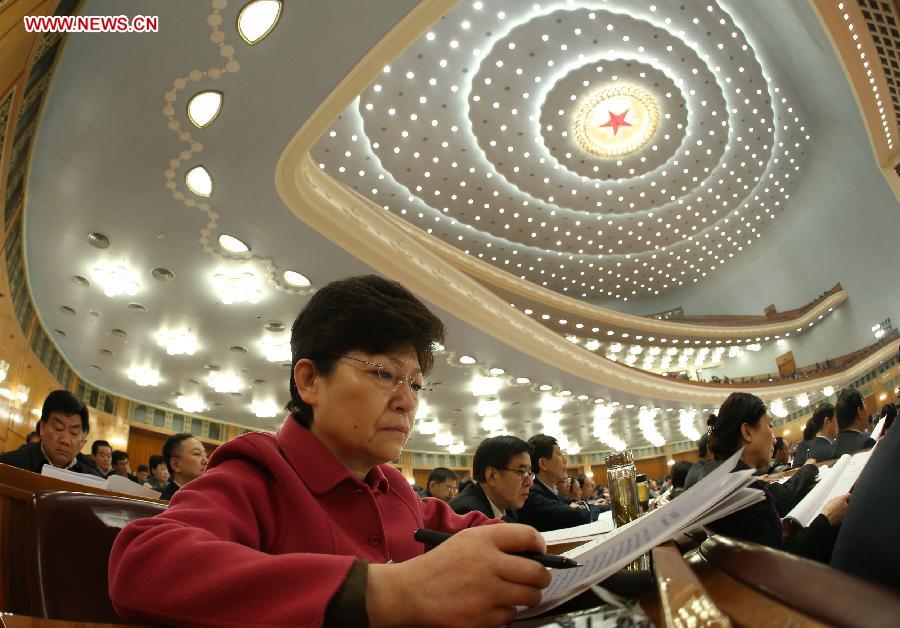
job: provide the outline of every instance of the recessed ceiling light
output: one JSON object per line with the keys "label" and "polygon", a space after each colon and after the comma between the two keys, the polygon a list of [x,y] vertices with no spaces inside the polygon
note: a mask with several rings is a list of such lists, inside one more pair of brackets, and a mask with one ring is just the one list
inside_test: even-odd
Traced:
{"label": "recessed ceiling light", "polygon": [[515,381],[516,381],[517,384],[526,384],[530,383],[530,379],[526,377],[517,377]]}
{"label": "recessed ceiling light", "polygon": [[239,254],[247,253],[249,251],[249,247],[242,241],[233,236],[226,234],[221,234],[218,238],[219,247],[228,252]]}
{"label": "recessed ceiling light", "polygon": [[464,355],[459,358],[459,363],[468,365],[473,364],[477,361],[473,357],[466,355]]}
{"label": "recessed ceiling light", "polygon": [[167,269],[163,268],[156,268],[151,271],[152,276],[157,280],[163,282],[170,282],[175,280],[175,274],[171,271]]}
{"label": "recessed ceiling light", "polygon": [[263,40],[274,28],[280,17],[283,3],[279,0],[255,0],[245,5],[238,15],[237,26],[239,34],[248,44],[253,45]]}
{"label": "recessed ceiling light", "polygon": [[194,395],[189,396],[181,395],[176,398],[176,404],[182,411],[190,413],[198,413],[204,411],[206,408],[204,401],[200,396]]}
{"label": "recessed ceiling light", "polygon": [[218,393],[233,393],[238,392],[243,389],[244,385],[242,380],[236,373],[226,372],[212,371],[208,378],[209,385]]}
{"label": "recessed ceiling light", "polygon": [[139,386],[145,387],[148,386],[152,387],[158,385],[160,380],[159,372],[151,367],[145,366],[133,365],[127,372],[127,376]]}
{"label": "recessed ceiling light", "polygon": [[203,128],[211,124],[219,114],[223,100],[223,96],[222,92],[211,90],[198,93],[189,100],[187,107],[187,115],[190,122],[199,128]]}
{"label": "recessed ceiling light", "polygon": [[99,284],[106,296],[113,297],[117,296],[121,294],[133,295],[137,293],[139,289],[139,285],[136,274],[128,267],[124,264],[100,264],[91,270],[92,279]]}
{"label": "recessed ceiling light", "polygon": [[90,287],[90,281],[86,278],[82,276],[78,275],[72,275],[72,282],[81,287]]}
{"label": "recessed ceiling light", "polygon": [[267,336],[262,339],[261,346],[265,357],[268,362],[276,363],[285,362],[290,362],[292,357],[290,342],[289,338],[285,337],[271,336]]}
{"label": "recessed ceiling light", "polygon": [[296,287],[309,287],[311,284],[310,280],[305,276],[295,271],[288,270],[283,272],[283,279],[290,285]]}
{"label": "recessed ceiling light", "polygon": [[280,321],[270,321],[265,324],[265,330],[276,333],[284,331],[286,328],[284,323]]}
{"label": "recessed ceiling light", "polygon": [[185,182],[190,191],[197,195],[205,197],[211,196],[213,184],[210,174],[203,166],[196,166],[188,171],[185,177]]}
{"label": "recessed ceiling light", "polygon": [[60,309],[61,312],[66,315],[74,315],[76,314],[76,310],[68,306],[61,306]]}
{"label": "recessed ceiling light", "polygon": [[146,307],[139,303],[133,302],[128,304],[128,309],[135,312],[140,312],[142,313],[147,311]]}
{"label": "recessed ceiling light", "polygon": [[505,370],[501,368],[497,367],[494,367],[489,370],[489,373],[492,375],[497,376],[505,374]]}
{"label": "recessed ceiling light", "polygon": [[259,418],[268,418],[275,417],[277,414],[279,409],[277,404],[273,401],[269,400],[261,401],[255,401],[251,404],[251,408],[254,414]]}
{"label": "recessed ceiling light", "polygon": [[262,297],[262,291],[255,275],[250,272],[237,272],[228,271],[220,273],[216,273],[213,277],[213,282],[223,304],[232,304],[241,302],[258,303]]}
{"label": "recessed ceiling light", "polygon": [[196,337],[186,330],[161,330],[156,335],[156,340],[158,345],[166,349],[167,355],[192,355],[196,352],[197,346],[197,341]]}
{"label": "recessed ceiling light", "polygon": [[99,249],[107,249],[110,245],[110,241],[108,237],[104,234],[98,232],[94,232],[89,234],[87,238],[89,243],[93,246]]}

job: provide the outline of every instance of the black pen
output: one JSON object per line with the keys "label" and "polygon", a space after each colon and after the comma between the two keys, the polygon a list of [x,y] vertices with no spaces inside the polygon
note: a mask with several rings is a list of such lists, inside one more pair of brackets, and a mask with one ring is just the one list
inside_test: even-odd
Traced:
{"label": "black pen", "polygon": [[[546,554],[537,552],[522,551],[524,552],[512,552],[511,555],[513,555],[534,560],[549,568],[562,569],[581,567],[582,565],[571,559],[563,556]],[[414,534],[414,539],[419,542],[432,546],[436,546],[450,538],[452,535],[438,531],[426,529],[417,529]]]}

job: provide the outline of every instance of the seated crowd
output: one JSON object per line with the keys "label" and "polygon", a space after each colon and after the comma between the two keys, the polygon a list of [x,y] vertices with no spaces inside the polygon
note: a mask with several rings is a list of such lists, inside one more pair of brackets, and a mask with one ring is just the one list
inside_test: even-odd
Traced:
{"label": "seated crowd", "polygon": [[[45,400],[35,439],[0,457],[0,462],[37,473],[46,465],[105,478],[115,473],[152,487],[171,503],[162,515],[130,522],[117,537],[109,559],[109,595],[117,611],[125,621],[176,624],[251,625],[417,625],[452,616],[457,624],[501,625],[514,619],[518,608],[536,605],[551,576],[539,563],[512,553],[546,551],[540,532],[590,523],[610,508],[608,490],[587,474],[568,477],[566,457],[553,436],[538,433],[525,440],[507,434],[482,440],[474,454],[471,472],[440,467],[431,472],[420,494],[394,465],[412,429],[420,390],[433,362],[433,345],[443,341],[444,325],[414,295],[398,284],[372,275],[335,282],[316,292],[296,318],[291,335],[290,412],[276,434],[250,433],[221,445],[208,461],[204,445],[190,434],[176,434],[132,476],[128,455],[101,439],[93,442],[90,456],[80,453],[90,430],[88,408],[68,391],[54,391]],[[807,528],[787,523],[785,516],[816,483],[819,463],[874,446],[862,397],[856,389],[841,390],[835,405],[823,404],[809,421],[791,462],[790,445],[775,437],[765,403],[750,393],[732,393],[710,419],[699,445],[700,460],[675,462],[668,477],[647,483],[656,506],[678,498],[739,450],[738,469],[755,469],[764,499],[706,526],[709,531],[788,551],[900,589],[896,550],[885,551],[872,537],[890,539],[899,522],[895,507],[884,509],[879,496],[899,488],[894,471],[900,457],[900,432],[886,428],[870,464],[852,492],[831,500]],[[430,549],[412,537],[419,527],[453,535],[444,543]],[[766,476],[793,468],[798,470],[785,482],[768,482]],[[882,410],[888,427],[897,413],[893,405]],[[139,572],[145,586],[134,587],[134,574]]]}

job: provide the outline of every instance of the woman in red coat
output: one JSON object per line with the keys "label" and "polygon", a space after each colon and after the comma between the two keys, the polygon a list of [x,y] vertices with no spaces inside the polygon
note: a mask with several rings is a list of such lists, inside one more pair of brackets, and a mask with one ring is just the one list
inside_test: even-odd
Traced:
{"label": "woman in red coat", "polygon": [[[134,622],[228,626],[279,625],[500,625],[513,619],[516,605],[535,605],[550,578],[541,564],[505,552],[545,549],[541,537],[530,527],[512,524],[480,526],[497,522],[475,512],[460,517],[441,500],[418,498],[402,474],[387,463],[398,458],[412,428],[424,376],[432,365],[432,345],[443,340],[443,325],[419,300],[397,283],[369,275],[331,283],[315,294],[292,325],[291,413],[274,436],[261,433],[244,435],[217,448],[204,475],[179,490],[164,515],[132,522],[118,536],[109,561],[110,597],[123,619]],[[417,527],[459,534],[430,552],[412,538]],[[138,573],[144,587],[133,586]]]}

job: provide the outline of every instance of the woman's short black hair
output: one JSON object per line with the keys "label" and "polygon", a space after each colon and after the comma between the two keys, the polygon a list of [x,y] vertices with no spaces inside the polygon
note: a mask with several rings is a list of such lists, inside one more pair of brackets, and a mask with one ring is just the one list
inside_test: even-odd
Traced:
{"label": "woman's short black hair", "polygon": [[740,448],[741,438],[741,426],[745,423],[756,425],[760,419],[766,412],[766,406],[760,398],[752,394],[743,392],[736,392],[729,395],[720,408],[718,415],[710,415],[708,423],[710,429],[708,446],[716,460],[723,460],[734,454]]}
{"label": "woman's short black hair", "polygon": [[373,275],[365,275],[348,278],[330,283],[315,293],[293,322],[291,337],[292,365],[289,388],[291,397],[288,408],[302,426],[309,428],[313,420],[313,409],[302,400],[294,382],[293,368],[300,359],[310,359],[320,373],[329,374],[340,356],[354,350],[375,354],[410,346],[415,350],[422,373],[427,374],[433,366],[433,345],[444,341],[444,325],[423,303],[401,284]]}
{"label": "woman's short black hair", "polygon": [[689,461],[681,460],[683,461],[678,461],[673,465],[671,474],[672,482],[672,486],[675,488],[683,488],[684,486],[687,475],[693,464]]}
{"label": "woman's short black hair", "polygon": [[40,423],[46,423],[49,419],[50,413],[57,412],[68,415],[80,415],[82,431],[85,434],[89,433],[89,416],[87,406],[67,390],[60,389],[50,392],[45,399],[41,411]]}

